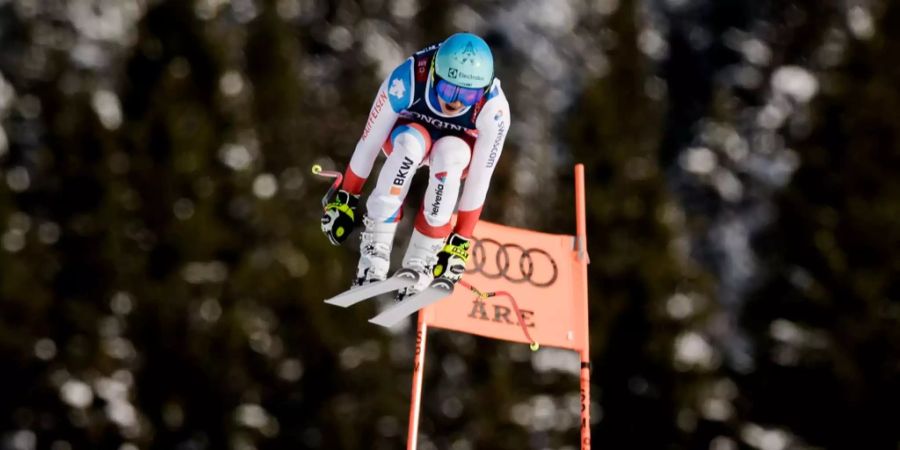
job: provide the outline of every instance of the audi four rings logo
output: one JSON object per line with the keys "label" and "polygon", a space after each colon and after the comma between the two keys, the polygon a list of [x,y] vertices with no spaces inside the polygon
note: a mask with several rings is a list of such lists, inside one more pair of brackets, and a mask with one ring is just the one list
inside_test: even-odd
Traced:
{"label": "audi four rings logo", "polygon": [[479,273],[489,279],[504,279],[513,283],[528,283],[536,287],[547,287],[555,283],[558,277],[558,268],[556,262],[549,253],[541,249],[533,248],[525,248],[516,244],[504,244],[492,239],[481,239],[475,238],[470,254],[470,260],[472,267],[468,269],[466,273]]}

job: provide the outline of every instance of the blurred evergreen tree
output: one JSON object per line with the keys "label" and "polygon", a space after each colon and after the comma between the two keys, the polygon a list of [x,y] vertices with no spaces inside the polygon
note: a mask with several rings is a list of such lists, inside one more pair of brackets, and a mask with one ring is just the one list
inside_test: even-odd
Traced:
{"label": "blurred evergreen tree", "polygon": [[[269,1],[113,2],[93,9],[88,2],[0,2],[0,349],[5,385],[0,394],[0,448],[123,449],[273,448],[388,449],[405,445],[413,332],[383,333],[365,325],[374,304],[339,312],[322,306],[321,299],[345,288],[355,257],[353,248],[332,248],[318,231],[319,197],[327,186],[307,173],[313,162],[340,169],[349,159],[385,67],[464,25],[484,33],[492,44],[516,120],[484,217],[553,232],[573,230],[571,162],[586,163],[588,182],[595,448],[749,448],[776,441],[788,448],[895,448],[900,437],[892,422],[898,399],[898,216],[898,71],[889,60],[900,51],[900,7],[887,2],[859,6],[816,2],[636,2],[545,2]],[[431,333],[421,420],[422,448],[567,448],[577,442],[577,424],[565,421],[577,401],[577,377],[555,371],[541,372],[526,347],[444,332]],[[702,146],[726,162],[729,149],[708,136],[730,129],[740,142],[764,135],[774,155],[796,155],[800,165],[787,185],[766,185],[765,176],[723,163],[719,178],[690,175],[683,162],[688,149]],[[752,235],[751,248],[763,270],[740,309],[728,303],[726,262],[714,224],[767,211],[743,207],[760,199],[771,202],[774,221]],[[724,312],[738,316],[753,345],[754,370],[741,373],[724,364],[721,343],[714,340]],[[774,76],[789,64],[814,73],[819,93],[809,105],[780,103]],[[558,176],[558,201],[532,202],[537,192],[523,190],[522,172],[542,181]],[[549,403],[556,416],[552,428],[526,424],[513,411],[546,411]],[[576,96],[559,117],[534,122],[534,111],[551,111],[555,93]],[[730,173],[750,193],[748,202],[729,200],[719,184]],[[534,148],[547,137],[534,130],[559,132],[560,148]],[[766,130],[766,106],[791,112]],[[573,59],[584,63],[574,75],[550,70]]]}
{"label": "blurred evergreen tree", "polygon": [[816,446],[838,449],[864,448],[881,449],[896,448],[900,435],[889,419],[896,416],[900,390],[897,361],[900,349],[898,293],[900,289],[896,252],[900,249],[900,216],[896,207],[900,192],[896,174],[900,167],[900,137],[894,116],[900,102],[896,88],[900,74],[888,61],[900,51],[900,6],[890,2],[871,10],[875,18],[869,25],[854,23],[865,10],[851,10],[849,28],[829,38],[820,48],[796,48],[797,53],[815,55],[822,89],[807,125],[797,124],[800,132],[793,141],[802,163],[791,184],[779,198],[779,227],[759,239],[770,255],[766,262],[774,275],[753,297],[747,319],[760,343],[761,368],[741,384],[746,388],[745,407],[751,420],[782,426]]}

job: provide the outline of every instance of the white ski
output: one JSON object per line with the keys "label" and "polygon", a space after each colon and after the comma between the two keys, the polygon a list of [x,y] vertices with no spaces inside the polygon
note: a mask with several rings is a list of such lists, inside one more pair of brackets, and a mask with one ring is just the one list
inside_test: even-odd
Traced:
{"label": "white ski", "polygon": [[382,294],[398,290],[416,283],[419,275],[415,271],[408,269],[400,269],[390,277],[382,281],[372,283],[359,287],[353,288],[329,299],[325,300],[325,303],[346,308],[355,304]]}
{"label": "white ski", "polygon": [[398,303],[388,308],[373,318],[368,322],[385,327],[391,327],[407,317],[413,314],[421,309],[434,303],[452,294],[454,286],[453,283],[445,279],[438,278],[431,282],[430,286],[421,292]]}

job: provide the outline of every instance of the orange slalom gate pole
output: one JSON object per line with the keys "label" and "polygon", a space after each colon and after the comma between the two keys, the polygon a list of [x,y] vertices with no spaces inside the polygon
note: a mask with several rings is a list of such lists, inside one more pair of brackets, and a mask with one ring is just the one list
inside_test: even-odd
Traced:
{"label": "orange slalom gate pole", "polygon": [[580,322],[582,342],[580,352],[581,365],[580,374],[581,404],[581,450],[590,450],[591,446],[590,413],[590,376],[591,372],[588,315],[588,298],[587,265],[589,261],[587,250],[584,174],[584,164],[576,164],[575,169],[576,233],[579,259],[584,258],[584,264],[581,264],[581,275],[580,280],[583,302]]}
{"label": "orange slalom gate pole", "polygon": [[[575,181],[576,225],[576,233],[579,259],[583,257],[587,257],[587,245],[585,201],[584,174],[584,164],[577,164],[575,167]],[[586,297],[587,291],[584,292]]]}
{"label": "orange slalom gate pole", "polygon": [[422,389],[426,347],[427,327],[424,316],[426,314],[420,310],[418,317],[412,386],[407,450],[416,450],[418,439],[418,429],[421,393]]}
{"label": "orange slalom gate pole", "polygon": [[591,450],[590,412],[590,377],[591,367],[589,359],[589,353],[587,350],[581,351],[581,373],[580,377],[581,397],[581,450]]}

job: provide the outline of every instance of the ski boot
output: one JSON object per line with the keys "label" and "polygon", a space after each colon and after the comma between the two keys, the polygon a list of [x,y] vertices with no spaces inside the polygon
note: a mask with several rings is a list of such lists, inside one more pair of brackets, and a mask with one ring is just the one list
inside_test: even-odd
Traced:
{"label": "ski boot", "polygon": [[427,287],[433,279],[432,269],[437,260],[437,253],[442,248],[444,240],[441,238],[432,238],[424,235],[417,230],[414,230],[401,266],[414,270],[419,274],[419,278],[416,284],[398,290],[394,300],[399,302],[407,298],[420,292]]}
{"label": "ski boot", "polygon": [[387,223],[377,222],[366,216],[362,218],[366,230],[360,234],[360,257],[356,275],[353,282],[353,288],[386,279],[390,266],[390,257],[394,236],[397,226],[396,222]]}

